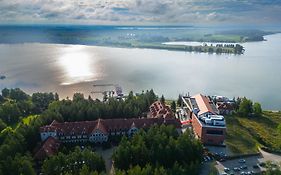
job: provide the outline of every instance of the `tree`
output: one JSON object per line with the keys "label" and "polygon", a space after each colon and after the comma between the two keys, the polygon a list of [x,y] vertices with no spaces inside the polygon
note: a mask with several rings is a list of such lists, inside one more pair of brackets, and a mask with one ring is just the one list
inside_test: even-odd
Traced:
{"label": "tree", "polygon": [[80,93],[75,93],[73,96],[73,101],[77,102],[83,100],[84,100],[84,94]]}
{"label": "tree", "polygon": [[236,101],[235,99],[234,107],[237,112],[239,109],[240,104],[242,100],[240,97],[237,97]]}
{"label": "tree", "polygon": [[244,97],[241,102],[239,106],[238,113],[243,116],[249,116],[253,111],[252,105],[252,101],[250,100],[245,97]]}
{"label": "tree", "polygon": [[5,87],[2,91],[2,95],[4,98],[8,98],[10,93],[10,90],[6,88]]}
{"label": "tree", "polygon": [[58,93],[55,93],[54,97],[55,101],[59,101],[59,97]]}
{"label": "tree", "polygon": [[262,110],[261,105],[260,103],[255,102],[253,106],[253,111],[254,115],[259,116],[262,114]]}
{"label": "tree", "polygon": [[10,102],[11,101],[6,101],[0,108],[0,117],[5,123],[9,124],[13,124],[18,121],[21,114],[19,109],[16,103]]}
{"label": "tree", "polygon": [[88,166],[84,165],[83,165],[81,170],[80,171],[79,175],[90,175],[90,171]]}
{"label": "tree", "polygon": [[50,103],[54,101],[55,99],[55,97],[53,93],[35,93],[33,94],[32,95],[32,101],[35,107],[34,110],[35,113],[40,113],[47,109]]}
{"label": "tree", "polygon": [[0,132],[7,127],[6,122],[5,124],[1,118],[0,120]]}
{"label": "tree", "polygon": [[64,174],[68,173],[76,175],[91,174],[89,175],[100,173],[104,171],[105,171],[105,165],[104,161],[101,156],[100,156],[88,149],[81,150],[79,147],[76,147],[74,151],[70,151],[68,154],[58,153],[58,154],[47,159],[43,162],[42,168],[42,172],[47,175],[57,175]]}
{"label": "tree", "polygon": [[10,91],[9,98],[13,99],[14,100],[19,101],[28,100],[26,99],[30,96],[24,92],[20,89],[18,88],[14,88],[16,89],[11,89]]}
{"label": "tree", "polygon": [[266,164],[267,172],[266,170],[265,175],[280,175],[281,173],[280,164],[276,164],[270,161],[267,161]]}
{"label": "tree", "polygon": [[161,103],[165,104],[165,99],[163,94],[160,99]]}
{"label": "tree", "polygon": [[182,99],[181,95],[178,96],[177,105],[180,106],[182,105]]}
{"label": "tree", "polygon": [[17,166],[18,174],[23,175],[36,175],[36,173],[33,167],[32,162],[32,158],[29,156],[20,156],[22,157],[16,156],[15,161],[14,159],[15,166],[16,168]]}
{"label": "tree", "polygon": [[[202,157],[203,148],[200,142],[193,137],[188,131],[181,135],[179,135],[173,126],[167,126],[164,125],[160,126],[156,126],[152,127],[146,132],[142,130],[135,134],[130,140],[125,137],[123,138],[113,154],[113,158],[116,168],[127,172],[127,174],[148,174],[145,172],[153,172],[149,174],[161,174],[161,172],[164,174],[187,174],[188,171],[192,172],[199,168],[194,165],[198,165],[198,162],[200,162]],[[182,173],[165,173],[167,169],[167,171],[171,170],[176,162],[182,165],[186,165],[181,169],[183,169]]]}
{"label": "tree", "polygon": [[4,98],[1,94],[0,96],[0,105],[3,101],[4,103]]}
{"label": "tree", "polygon": [[237,54],[242,54],[244,51],[244,47],[239,44],[236,44],[234,48],[234,53]]}
{"label": "tree", "polygon": [[172,101],[171,106],[172,111],[175,113],[176,111],[176,102],[174,101]]}
{"label": "tree", "polygon": [[209,53],[213,53],[214,51],[215,50],[211,47],[209,47],[208,50]]}

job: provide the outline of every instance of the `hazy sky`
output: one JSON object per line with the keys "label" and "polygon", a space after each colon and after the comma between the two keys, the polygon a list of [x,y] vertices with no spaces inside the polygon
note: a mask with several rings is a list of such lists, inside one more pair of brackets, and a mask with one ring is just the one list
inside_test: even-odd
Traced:
{"label": "hazy sky", "polygon": [[0,23],[64,23],[87,24],[207,24],[222,24],[226,23],[231,24],[281,24],[281,0],[0,0]]}

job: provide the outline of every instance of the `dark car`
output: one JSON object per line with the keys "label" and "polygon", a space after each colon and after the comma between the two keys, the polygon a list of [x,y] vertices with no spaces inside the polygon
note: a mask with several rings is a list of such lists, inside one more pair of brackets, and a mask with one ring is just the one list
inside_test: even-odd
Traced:
{"label": "dark car", "polygon": [[246,160],[245,159],[241,159],[237,162],[242,163],[246,163]]}
{"label": "dark car", "polygon": [[239,168],[242,169],[247,169],[247,166],[245,165],[243,165]]}

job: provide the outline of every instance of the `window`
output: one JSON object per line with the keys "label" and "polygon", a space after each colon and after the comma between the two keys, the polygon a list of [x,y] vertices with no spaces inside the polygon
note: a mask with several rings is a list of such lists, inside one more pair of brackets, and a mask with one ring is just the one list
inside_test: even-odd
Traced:
{"label": "window", "polygon": [[223,135],[223,130],[207,130],[207,134],[216,135]]}

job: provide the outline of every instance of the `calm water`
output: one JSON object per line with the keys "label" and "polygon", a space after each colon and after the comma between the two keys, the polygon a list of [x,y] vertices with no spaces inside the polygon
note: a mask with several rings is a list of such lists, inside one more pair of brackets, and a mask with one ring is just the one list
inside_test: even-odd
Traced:
{"label": "calm water", "polygon": [[3,74],[8,78],[4,80],[0,80],[0,88],[9,87],[19,87],[30,93],[38,91],[55,91],[59,93],[61,97],[71,96],[75,92],[82,92],[88,96],[92,90],[102,90],[100,89],[93,89],[92,83],[109,83],[120,84],[123,88],[125,92],[132,90],[136,92],[152,88],[160,95],[164,93],[167,98],[177,98],[178,94],[190,92],[191,94],[200,93],[215,95],[224,95],[229,97],[240,96],[246,96],[256,101],[260,101],[265,109],[281,110],[281,34],[266,36],[267,41],[247,43],[243,44],[246,49],[245,55],[223,55],[191,53],[161,50],[112,48],[104,47],[73,45],[41,44],[37,43],[29,44],[6,44],[0,45],[0,75]]}

